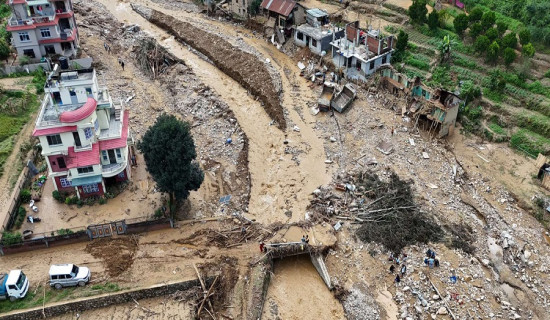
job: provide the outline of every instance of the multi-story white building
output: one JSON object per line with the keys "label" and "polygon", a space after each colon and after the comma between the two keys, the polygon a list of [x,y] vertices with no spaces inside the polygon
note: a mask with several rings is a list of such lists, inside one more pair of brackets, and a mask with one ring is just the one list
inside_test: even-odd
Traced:
{"label": "multi-story white building", "polygon": [[33,134],[39,138],[42,148],[42,154],[47,162],[49,174],[56,190],[67,192],[76,191],[78,198],[104,194],[109,184],[130,179],[131,172],[129,164],[132,150],[127,146],[133,144],[128,122],[129,112],[125,110],[122,102],[114,104],[106,88],[99,87],[95,69],[59,71],[57,64],[48,78],[45,88],[46,92]]}
{"label": "multi-story white building", "polygon": [[79,44],[78,32],[72,6],[72,0],[6,0],[12,10],[12,14],[9,18],[6,27],[7,31],[12,32],[12,44],[16,49],[19,56],[25,56],[38,59],[44,56],[57,54],[69,57],[76,55]]}

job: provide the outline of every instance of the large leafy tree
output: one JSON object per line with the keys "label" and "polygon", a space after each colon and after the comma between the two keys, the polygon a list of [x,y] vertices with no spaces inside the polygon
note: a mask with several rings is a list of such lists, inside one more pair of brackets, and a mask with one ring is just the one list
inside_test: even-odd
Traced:
{"label": "large leafy tree", "polygon": [[510,33],[509,33],[502,38],[502,46],[505,48],[510,48],[515,49],[517,45],[517,38],[516,33],[512,32]]}
{"label": "large leafy tree", "polygon": [[465,14],[459,14],[454,20],[453,25],[454,23],[454,28],[458,35],[459,35],[462,37],[464,32],[468,27],[468,22],[469,20],[467,15]]}
{"label": "large leafy tree", "polygon": [[519,35],[520,42],[522,46],[527,44],[530,43],[531,39],[531,34],[529,30],[525,28],[524,28],[519,32],[518,36]]}
{"label": "large leafy tree", "polygon": [[469,21],[472,23],[479,22],[481,19],[483,15],[483,10],[479,7],[475,6],[471,11],[468,17],[469,17]]}
{"label": "large leafy tree", "polygon": [[428,16],[428,25],[431,30],[437,30],[437,29],[439,25],[439,16],[437,11],[433,10]]}
{"label": "large leafy tree", "polygon": [[4,38],[0,38],[0,60],[5,60],[9,57],[10,53],[10,49],[9,45]]}
{"label": "large leafy tree", "polygon": [[487,60],[492,63],[496,63],[498,60],[499,55],[500,47],[496,41],[495,41],[488,47],[487,54]]}
{"label": "large leafy tree", "polygon": [[480,23],[475,23],[470,26],[469,35],[474,41],[483,31],[483,28]]}
{"label": "large leafy tree", "polygon": [[164,114],[158,117],[154,125],[149,128],[138,145],[138,149],[143,153],[147,168],[157,185],[160,191],[169,193],[170,197],[170,206],[173,208],[177,201],[187,199],[191,190],[198,190],[204,179],[204,174],[195,160],[196,156],[194,141],[190,132],[190,127],[188,123],[178,120],[175,116]]}
{"label": "large leafy tree", "polygon": [[486,31],[485,35],[491,42],[496,40],[498,37],[498,32],[496,28],[490,28]]}
{"label": "large leafy tree", "polygon": [[491,42],[487,36],[483,35],[477,38],[474,44],[474,47],[475,51],[482,54],[485,53]]}
{"label": "large leafy tree", "polygon": [[490,28],[495,24],[496,18],[495,12],[491,11],[488,11],[484,13],[481,19],[481,24],[483,28],[483,30],[486,30]]}
{"label": "large leafy tree", "polygon": [[413,4],[409,7],[408,12],[412,22],[418,24],[422,24],[426,22],[426,16],[428,11],[426,6],[427,2],[427,0],[413,0]]}
{"label": "large leafy tree", "polygon": [[503,52],[503,59],[506,66],[508,66],[512,63],[513,63],[516,58],[516,53],[514,49],[510,48],[505,48]]}
{"label": "large leafy tree", "polygon": [[508,24],[506,22],[502,21],[497,21],[497,28],[499,36],[500,37],[505,33],[508,28]]}

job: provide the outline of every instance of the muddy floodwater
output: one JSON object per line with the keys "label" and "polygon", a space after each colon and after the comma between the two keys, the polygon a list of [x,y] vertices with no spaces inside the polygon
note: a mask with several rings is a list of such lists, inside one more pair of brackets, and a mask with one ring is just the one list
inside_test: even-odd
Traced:
{"label": "muddy floodwater", "polygon": [[310,260],[308,255],[293,257],[274,261],[274,269],[264,306],[262,319],[281,319],[290,320],[294,319],[298,320],[311,319],[345,319],[344,312],[342,306],[329,290],[317,272]]}

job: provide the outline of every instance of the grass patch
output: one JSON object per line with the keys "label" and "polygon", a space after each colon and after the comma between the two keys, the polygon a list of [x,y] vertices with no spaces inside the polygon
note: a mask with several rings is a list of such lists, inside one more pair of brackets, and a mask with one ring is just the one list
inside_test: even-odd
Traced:
{"label": "grass patch", "polygon": [[490,130],[492,131],[496,134],[502,135],[506,135],[507,134],[506,130],[496,123],[492,122],[488,124],[488,126]]}
{"label": "grass patch", "polygon": [[490,100],[494,102],[500,103],[504,101],[505,99],[505,97],[503,93],[491,90],[487,88],[483,88],[483,96]]}
{"label": "grass patch", "polygon": [[453,91],[456,84],[452,79],[450,73],[450,68],[446,67],[439,66],[434,69],[432,75],[432,79],[426,84],[432,88],[441,87],[448,90]]}
{"label": "grass patch", "polygon": [[520,129],[515,133],[511,136],[510,143],[511,147],[523,152],[534,159],[539,153],[546,154],[550,154],[550,139],[544,137],[539,134],[530,131],[526,129]]}
{"label": "grass patch", "polygon": [[430,68],[430,62],[429,58],[423,55],[419,54],[412,54],[408,56],[407,57],[404,62],[409,65],[416,68],[421,70],[428,71]]}
{"label": "grass patch", "polygon": [[80,287],[69,287],[58,290],[52,288],[47,285],[45,289],[45,295],[43,285],[39,286],[37,290],[31,290],[32,287],[34,289],[31,282],[31,286],[25,298],[11,302],[8,300],[0,301],[0,314],[16,310],[32,308],[43,305],[44,300],[46,304],[56,302],[97,295],[105,293],[121,291],[118,284],[113,283],[97,284],[92,286]]}
{"label": "grass patch", "polygon": [[525,113],[523,113],[516,116],[516,125],[520,127],[528,129],[531,131],[539,134],[546,137],[550,137],[550,118],[546,116],[537,114],[533,115],[529,115]]}

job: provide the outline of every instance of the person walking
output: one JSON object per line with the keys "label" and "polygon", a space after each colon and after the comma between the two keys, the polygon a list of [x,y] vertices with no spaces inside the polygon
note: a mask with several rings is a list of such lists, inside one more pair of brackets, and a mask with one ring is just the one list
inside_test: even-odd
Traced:
{"label": "person walking", "polygon": [[397,275],[395,279],[396,285],[398,282],[399,284],[401,280],[399,275]]}
{"label": "person walking", "polygon": [[261,242],[259,246],[260,246],[260,250],[263,254],[265,247],[265,246],[264,242]]}
{"label": "person walking", "polygon": [[401,276],[404,277],[406,272],[406,265],[403,265],[401,269]]}
{"label": "person walking", "polygon": [[392,264],[389,269],[390,273],[393,274],[395,269],[395,266]]}
{"label": "person walking", "polygon": [[124,71],[124,67],[125,65],[124,61],[121,60],[120,66],[121,65],[123,71]]}

